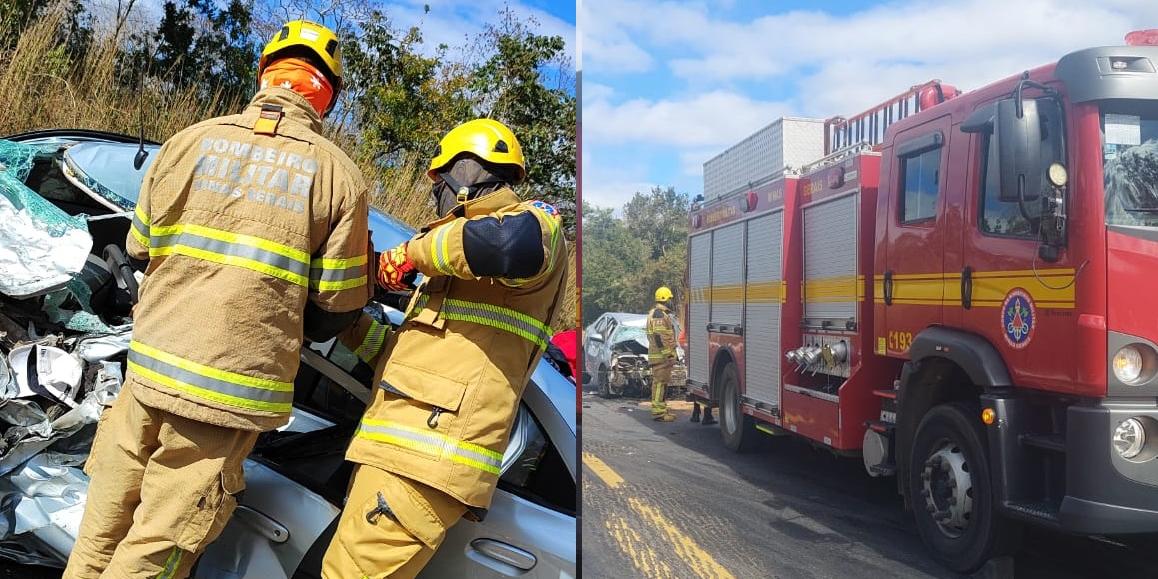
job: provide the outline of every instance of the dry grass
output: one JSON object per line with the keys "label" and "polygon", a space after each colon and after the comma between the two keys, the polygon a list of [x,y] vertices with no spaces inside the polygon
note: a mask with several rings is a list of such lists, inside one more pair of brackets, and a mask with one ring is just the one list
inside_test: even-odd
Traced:
{"label": "dry grass", "polygon": [[[51,13],[21,33],[17,46],[7,53],[0,53],[0,93],[9,97],[0,109],[0,134],[12,134],[39,129],[64,128],[101,130],[136,135],[143,125],[145,138],[162,142],[184,128],[207,118],[241,111],[245,103],[216,98],[203,99],[195,89],[173,91],[149,84],[134,90],[125,89],[118,78],[115,65],[119,49],[111,38],[97,39],[83,60],[71,63],[55,38],[63,14]],[[424,161],[411,156],[395,167],[383,167],[366,158],[354,158],[371,187],[372,205],[417,228],[434,217],[429,200],[430,183],[424,173]],[[575,253],[572,245],[569,292],[565,298],[559,330],[577,326],[577,286],[575,282]],[[349,152],[354,150],[352,136],[330,134],[331,138]]]}

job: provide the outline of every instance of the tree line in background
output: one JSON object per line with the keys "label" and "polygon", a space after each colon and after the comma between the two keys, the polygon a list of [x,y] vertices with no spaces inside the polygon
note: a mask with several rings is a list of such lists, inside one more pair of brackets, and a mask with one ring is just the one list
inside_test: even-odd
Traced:
{"label": "tree line in background", "polygon": [[[77,128],[112,131],[162,142],[179,130],[210,117],[240,112],[256,89],[255,70],[261,48],[285,21],[302,17],[326,23],[343,38],[346,88],[326,124],[327,135],[352,156],[372,187],[373,205],[416,227],[434,217],[425,170],[441,136],[453,126],[482,115],[507,123],[520,138],[528,163],[528,182],[516,190],[525,199],[540,199],[556,205],[563,214],[566,234],[573,240],[576,232],[576,76],[562,37],[539,34],[539,24],[506,7],[455,46],[427,44],[423,37],[424,15],[415,22],[397,22],[382,0],[165,0],[159,7],[151,0],[0,0],[0,91],[7,99],[0,111],[0,136],[44,128]],[[563,300],[560,330],[578,323],[573,244],[569,291]]]}
{"label": "tree line in background", "polygon": [[606,312],[646,313],[654,302],[654,292],[660,285],[672,289],[677,307],[681,307],[686,296],[685,279],[687,247],[689,196],[670,187],[653,187],[649,193],[636,192],[632,199],[623,206],[617,216],[614,209],[583,204],[582,252],[583,260],[582,303],[582,322],[585,327]]}
{"label": "tree line in background", "polygon": [[[16,50],[24,34],[45,19],[53,18],[55,42],[39,74],[61,79],[59,90],[74,89],[92,52],[113,60],[112,80],[119,90],[164,103],[166,95],[191,95],[209,104],[207,113],[237,113],[256,87],[255,70],[261,48],[284,21],[304,17],[331,25],[343,40],[346,90],[327,124],[332,137],[372,174],[407,172],[416,179],[436,149],[439,138],[455,124],[483,115],[507,123],[519,136],[528,160],[528,182],[519,191],[524,198],[542,199],[559,206],[574,234],[576,139],[575,75],[562,37],[537,34],[537,22],[519,17],[508,6],[459,46],[426,46],[420,22],[407,26],[393,20],[383,2],[359,0],[207,0],[165,0],[159,18],[144,18],[139,0],[5,0],[0,3],[0,62]],[[144,132],[159,141],[170,136],[147,125]],[[112,13],[112,19],[94,18],[94,7]],[[122,131],[136,134],[138,126],[121,127]],[[395,192],[378,190],[377,199]],[[404,219],[417,222],[418,216],[400,215]],[[164,111],[143,111],[147,117]],[[409,198],[403,207],[414,207]]]}

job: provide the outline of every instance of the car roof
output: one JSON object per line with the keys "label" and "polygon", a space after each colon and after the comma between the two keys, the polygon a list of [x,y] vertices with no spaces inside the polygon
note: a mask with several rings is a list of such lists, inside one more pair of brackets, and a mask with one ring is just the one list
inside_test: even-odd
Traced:
{"label": "car roof", "polygon": [[603,317],[616,320],[622,325],[629,326],[637,326],[641,327],[645,325],[646,321],[646,315],[642,314],[628,313],[605,313]]}
{"label": "car roof", "polygon": [[[4,139],[31,145],[70,146],[68,154],[72,167],[95,185],[92,189],[104,193],[107,200],[127,211],[133,210],[139,197],[141,181],[161,145],[149,140],[139,143],[137,138],[115,133],[77,129],[52,129],[10,135]],[[370,207],[369,226],[376,251],[382,251],[399,245],[414,235],[415,229],[390,215]],[[133,168],[133,160],[141,146],[148,154],[139,170]]]}

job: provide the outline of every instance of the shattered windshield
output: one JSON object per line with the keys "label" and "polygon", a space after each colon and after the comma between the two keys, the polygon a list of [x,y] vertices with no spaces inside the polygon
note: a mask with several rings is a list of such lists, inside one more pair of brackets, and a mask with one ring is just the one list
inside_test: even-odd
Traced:
{"label": "shattered windshield", "polygon": [[1137,226],[1158,227],[1158,110],[1151,106],[1144,110],[1134,110],[1129,108],[1103,109],[1102,117],[1103,168],[1107,224]]}
{"label": "shattered windshield", "polygon": [[621,342],[631,340],[641,340],[646,341],[646,332],[643,327],[621,326],[615,333],[612,338],[613,343]]}

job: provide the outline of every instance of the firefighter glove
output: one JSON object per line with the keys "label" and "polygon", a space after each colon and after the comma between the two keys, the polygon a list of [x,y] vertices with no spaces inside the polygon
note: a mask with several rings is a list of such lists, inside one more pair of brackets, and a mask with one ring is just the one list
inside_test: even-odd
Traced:
{"label": "firefighter glove", "polygon": [[411,289],[418,274],[413,261],[409,257],[407,251],[407,242],[381,254],[379,259],[378,282],[381,287],[391,291],[399,291]]}

